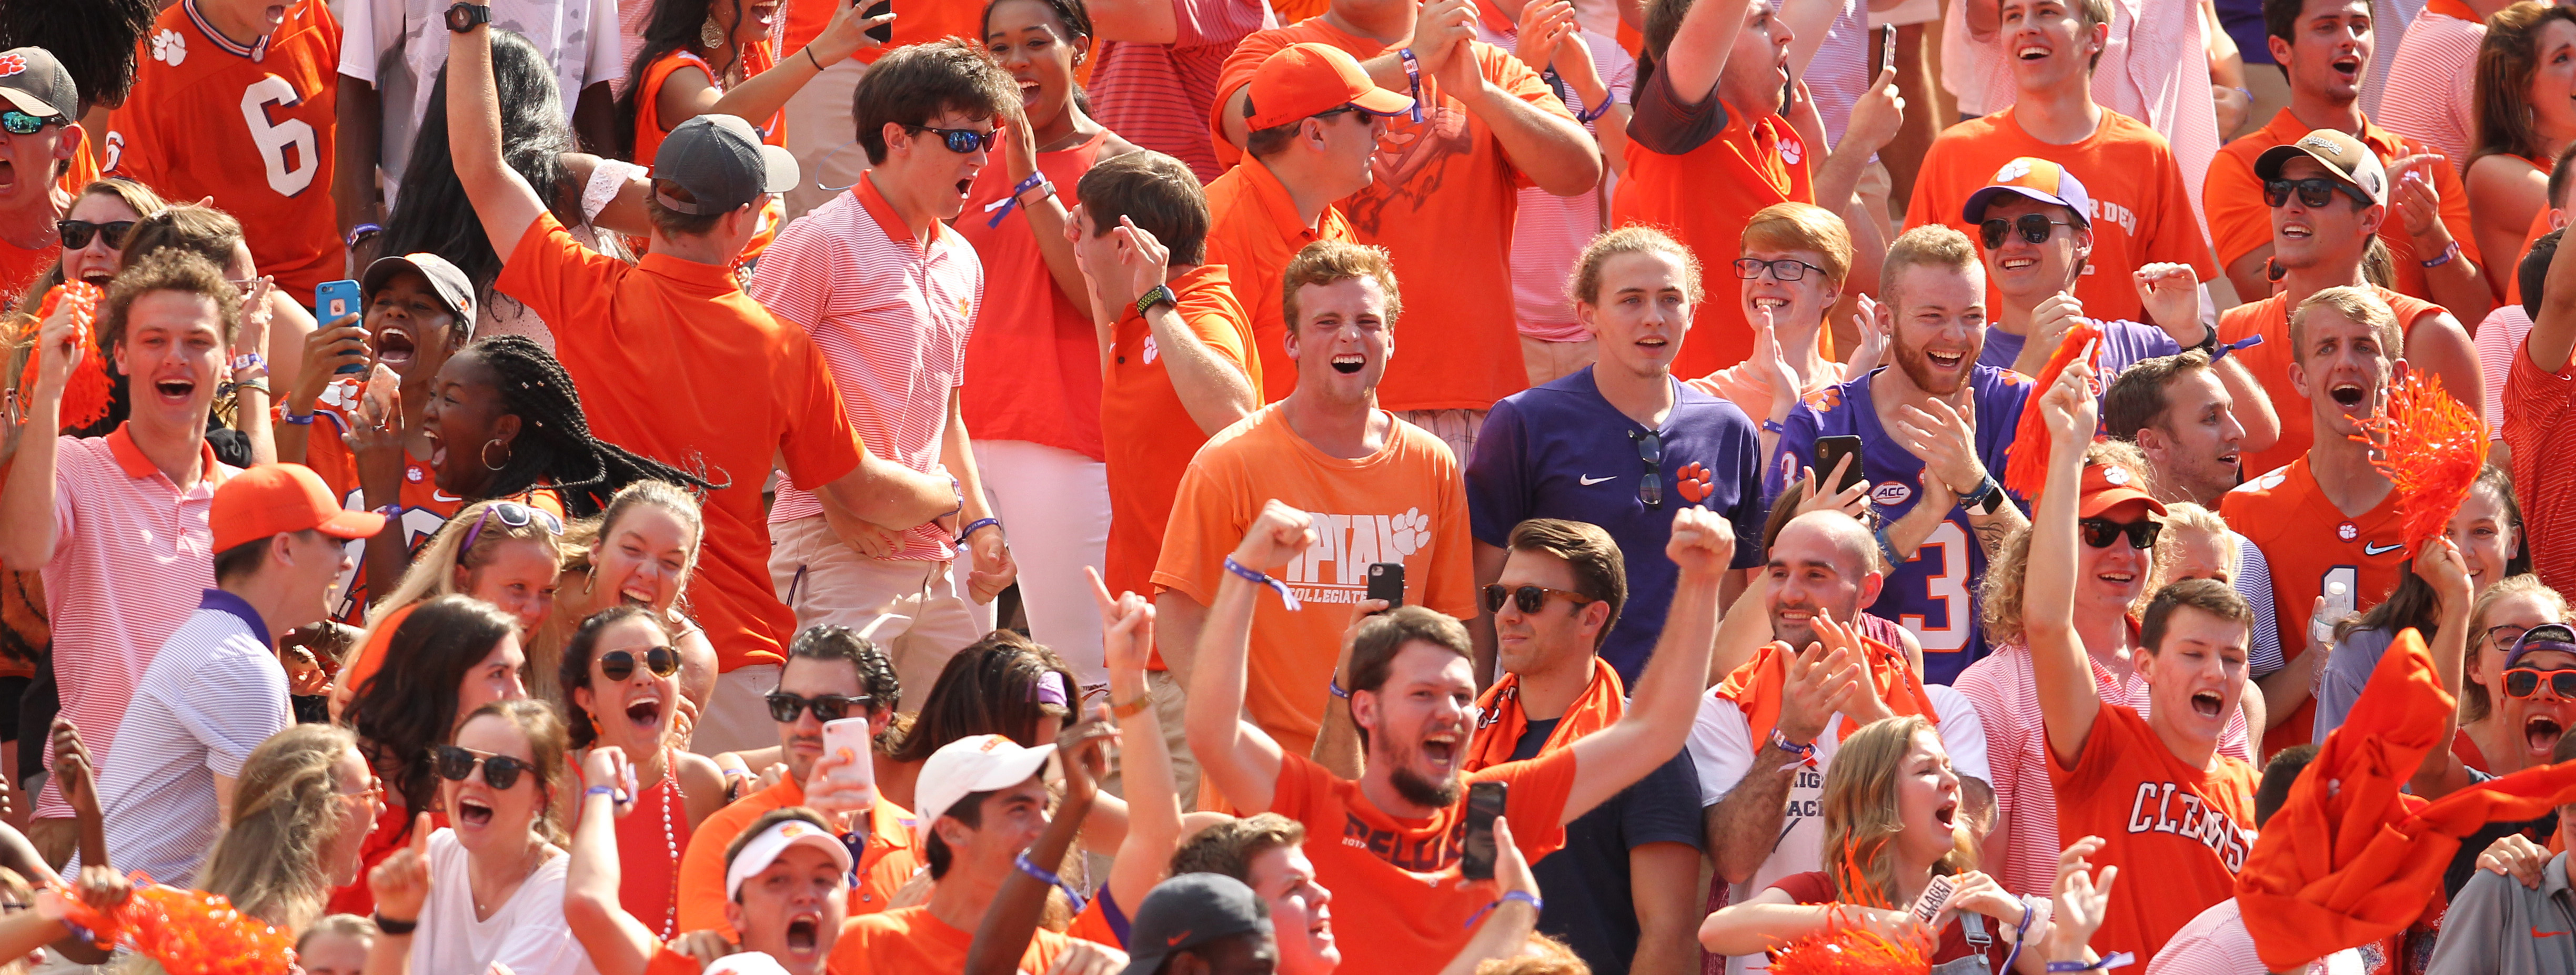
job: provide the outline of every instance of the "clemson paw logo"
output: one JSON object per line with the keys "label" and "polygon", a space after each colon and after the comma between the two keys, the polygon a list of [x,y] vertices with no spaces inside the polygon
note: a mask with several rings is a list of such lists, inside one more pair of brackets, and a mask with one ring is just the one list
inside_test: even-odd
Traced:
{"label": "clemson paw logo", "polygon": [[1389,520],[1388,545],[1400,556],[1408,556],[1426,547],[1431,539],[1428,518],[1416,508],[1409,508],[1406,512],[1393,516]]}
{"label": "clemson paw logo", "polygon": [[1713,494],[1713,479],[1711,473],[1699,462],[1690,462],[1677,472],[1677,491],[1689,503],[1700,504]]}
{"label": "clemson paw logo", "polygon": [[1804,401],[1810,408],[1818,412],[1828,412],[1839,407],[1842,398],[1838,386],[1827,386],[1807,395]]}
{"label": "clemson paw logo", "polygon": [[25,59],[22,55],[14,54],[0,55],[0,77],[16,75],[24,71],[26,67]]}
{"label": "clemson paw logo", "polygon": [[1153,336],[1149,335],[1144,340],[1142,348],[1142,358],[1144,363],[1151,364],[1155,362],[1159,355],[1157,344]]}
{"label": "clemson paw logo", "polygon": [[180,66],[186,56],[186,45],[183,37],[173,29],[166,28],[153,36],[151,43],[152,58],[174,67]]}
{"label": "clemson paw logo", "polygon": [[2348,521],[2337,525],[2336,534],[2338,539],[2347,542],[2355,540],[2358,536],[2357,526]]}

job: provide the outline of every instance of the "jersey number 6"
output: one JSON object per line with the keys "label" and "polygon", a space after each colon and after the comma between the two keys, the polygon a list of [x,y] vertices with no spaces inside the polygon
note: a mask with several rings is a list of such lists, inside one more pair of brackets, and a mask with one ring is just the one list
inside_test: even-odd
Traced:
{"label": "jersey number 6", "polygon": [[301,97],[286,79],[271,74],[246,87],[240,105],[241,114],[264,163],[268,185],[282,196],[295,196],[313,184],[319,169],[318,136],[312,125],[304,120],[291,118],[273,123],[269,116],[269,107],[288,108],[301,104]]}

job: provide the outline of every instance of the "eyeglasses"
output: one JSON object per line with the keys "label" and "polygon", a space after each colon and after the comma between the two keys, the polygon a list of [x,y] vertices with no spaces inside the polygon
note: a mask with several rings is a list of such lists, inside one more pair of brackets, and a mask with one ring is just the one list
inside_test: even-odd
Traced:
{"label": "eyeglasses", "polygon": [[2017,229],[2025,241],[2034,244],[2045,243],[2051,236],[2055,226],[2071,227],[2075,224],[2063,221],[2052,221],[2042,214],[2024,214],[2010,221],[1999,218],[1981,220],[1980,229],[1984,246],[1988,249],[2001,248],[2008,232]]}
{"label": "eyeglasses", "polygon": [[485,783],[495,790],[509,790],[518,783],[522,774],[534,771],[535,764],[507,756],[480,755],[459,746],[443,745],[431,748],[435,773],[446,780],[460,782],[472,775],[477,765],[482,765]]}
{"label": "eyeglasses", "polygon": [[2515,624],[2500,624],[2489,628],[2483,632],[2489,644],[2499,648],[2511,648],[2531,628]]}
{"label": "eyeglasses", "polygon": [[1635,444],[1643,469],[1643,475],[1640,480],[1639,499],[1648,509],[1659,510],[1662,502],[1661,469],[1661,446],[1659,435],[1651,430],[1642,432],[1631,429],[1628,436]]}
{"label": "eyeglasses", "polygon": [[781,691],[774,691],[765,696],[769,712],[775,722],[785,724],[797,721],[801,713],[810,708],[818,721],[834,721],[847,717],[853,709],[873,713],[874,707],[873,696],[823,695],[805,697]]}
{"label": "eyeglasses", "polygon": [[922,125],[906,125],[906,130],[930,132],[941,136],[947,148],[953,153],[968,154],[980,151],[990,152],[1001,134],[998,129],[981,131],[961,129],[946,129]]}
{"label": "eyeglasses", "polygon": [[2514,668],[2505,671],[2505,690],[2509,697],[2520,699],[2534,697],[2545,678],[2553,695],[2559,699],[2576,700],[2576,670],[2561,670],[2543,671],[2531,668]]}
{"label": "eyeglasses", "polygon": [[1507,598],[1524,613],[1535,613],[1541,610],[1550,597],[1563,597],[1579,607],[1599,600],[1581,593],[1532,585],[1526,585],[1509,589],[1499,584],[1488,584],[1481,589],[1484,608],[1489,612],[1499,612]]}
{"label": "eyeglasses", "polygon": [[[634,674],[637,664],[637,655],[621,650],[603,654],[598,660],[599,671],[609,682],[623,682]],[[654,647],[643,656],[644,665],[655,677],[669,677],[679,669],[679,658],[673,649],[666,647]]]}
{"label": "eyeglasses", "polygon": [[1827,275],[1825,269],[1794,259],[1765,260],[1747,257],[1735,260],[1732,265],[1741,280],[1755,280],[1761,277],[1763,270],[1767,268],[1774,279],[1783,282],[1801,281],[1810,270],[1820,276]]}
{"label": "eyeglasses", "polygon": [[485,524],[496,517],[508,528],[524,528],[532,522],[538,523],[549,535],[560,535],[563,530],[563,522],[551,512],[512,501],[498,501],[488,506],[478,518],[465,537],[460,551],[470,551]]}
{"label": "eyeglasses", "polygon": [[61,115],[41,116],[11,109],[0,112],[0,128],[13,135],[34,135],[49,125],[68,125],[69,118]]}
{"label": "eyeglasses", "polygon": [[340,798],[371,801],[376,797],[382,794],[384,790],[381,778],[371,775],[365,788],[355,792],[339,792],[335,794]]}
{"label": "eyeglasses", "polygon": [[2359,205],[2368,206],[2374,203],[2362,190],[2347,183],[2325,178],[2310,178],[2299,180],[2275,179],[2266,181],[2264,185],[2266,204],[2275,209],[2286,205],[2294,189],[2300,201],[2305,207],[2318,208],[2326,206],[2338,192],[2347,195]]}
{"label": "eyeglasses", "polygon": [[105,222],[91,222],[65,219],[57,222],[57,231],[65,250],[77,250],[87,247],[94,236],[103,235],[108,249],[121,250],[128,234],[137,222],[132,220],[125,220]]}
{"label": "eyeglasses", "polygon": [[2097,518],[2079,520],[2080,535],[2084,543],[2091,548],[2105,548],[2111,546],[2116,539],[2125,533],[2132,548],[2140,550],[2152,549],[2161,533],[2162,523],[2151,520],[2123,523]]}

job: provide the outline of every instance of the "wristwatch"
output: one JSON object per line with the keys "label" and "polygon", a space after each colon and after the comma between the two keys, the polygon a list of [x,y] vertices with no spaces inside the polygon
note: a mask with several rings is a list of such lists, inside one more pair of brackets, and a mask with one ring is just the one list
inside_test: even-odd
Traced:
{"label": "wristwatch", "polygon": [[1167,285],[1158,284],[1141,295],[1134,304],[1136,312],[1141,316],[1146,314],[1157,305],[1166,304],[1178,305],[1176,297]]}
{"label": "wristwatch", "polygon": [[488,5],[477,3],[464,2],[460,1],[449,6],[445,15],[448,28],[454,33],[465,33],[491,21],[491,11]]}
{"label": "wristwatch", "polygon": [[1971,493],[1960,498],[1960,506],[1971,515],[1992,515],[2001,508],[2006,494],[1991,474],[1987,474],[1976,489]]}

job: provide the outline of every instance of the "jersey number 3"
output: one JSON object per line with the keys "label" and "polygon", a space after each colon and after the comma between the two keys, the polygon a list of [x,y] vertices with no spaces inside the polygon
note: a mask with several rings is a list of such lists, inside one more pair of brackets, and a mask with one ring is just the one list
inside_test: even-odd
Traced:
{"label": "jersey number 3", "polygon": [[290,108],[301,103],[301,97],[286,79],[271,74],[246,87],[239,107],[248,131],[262,158],[269,186],[282,196],[295,196],[313,184],[319,169],[318,135],[311,123],[293,118],[271,122],[270,107]]}
{"label": "jersey number 3", "polygon": [[1944,520],[1927,538],[1910,561],[1936,560],[1940,567],[1935,574],[1926,574],[1923,609],[1929,610],[1932,604],[1940,605],[1943,625],[1929,626],[1928,615],[1904,614],[1899,622],[1914,631],[1925,652],[1956,652],[1967,648],[1970,625],[1968,614],[1974,611],[1966,586],[1968,574],[1968,539],[1955,521]]}

